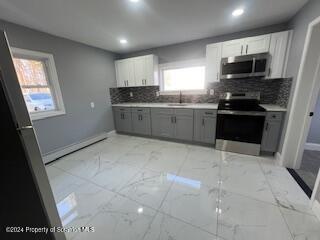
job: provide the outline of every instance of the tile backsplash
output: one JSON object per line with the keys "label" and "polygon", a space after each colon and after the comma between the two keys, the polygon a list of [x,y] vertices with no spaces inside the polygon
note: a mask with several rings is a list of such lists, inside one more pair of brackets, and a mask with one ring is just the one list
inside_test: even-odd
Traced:
{"label": "tile backsplash", "polygon": [[[214,95],[183,95],[182,98],[183,102],[190,103],[217,103],[219,99],[220,94],[226,92],[261,92],[261,104],[276,104],[286,108],[289,99],[292,82],[292,78],[283,78],[281,79],[243,79],[221,80],[220,82],[212,83],[208,86],[208,89],[214,89]],[[146,87],[113,88],[110,88],[110,95],[112,104],[128,102],[179,102],[179,95],[163,95],[157,96],[157,92],[159,91],[159,86],[148,86]],[[132,98],[130,95],[132,92]]]}

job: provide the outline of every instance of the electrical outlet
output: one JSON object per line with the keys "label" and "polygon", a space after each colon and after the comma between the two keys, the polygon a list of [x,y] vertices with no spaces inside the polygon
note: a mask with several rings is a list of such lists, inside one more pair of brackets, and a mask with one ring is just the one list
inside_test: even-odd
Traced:
{"label": "electrical outlet", "polygon": [[160,92],[158,90],[156,93],[157,98],[158,97],[160,96]]}
{"label": "electrical outlet", "polygon": [[95,108],[95,103],[93,102],[90,103],[91,108]]}
{"label": "electrical outlet", "polygon": [[210,89],[209,93],[212,97],[214,94],[214,89]]}
{"label": "electrical outlet", "polygon": [[130,97],[133,97],[133,93],[131,91],[130,93]]}

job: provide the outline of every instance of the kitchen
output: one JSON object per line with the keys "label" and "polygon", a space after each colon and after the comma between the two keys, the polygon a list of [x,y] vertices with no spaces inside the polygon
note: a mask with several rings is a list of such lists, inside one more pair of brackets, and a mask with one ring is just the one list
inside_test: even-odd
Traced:
{"label": "kitchen", "polygon": [[[317,42],[317,28],[320,5],[316,0],[304,0],[245,3],[235,2],[186,2],[183,7],[177,0],[170,3],[142,0],[131,0],[69,4],[45,1],[30,0],[30,3],[0,3],[1,53],[1,111],[3,115],[5,143],[4,166],[6,205],[4,218],[8,239],[32,239],[34,235],[17,233],[15,226],[62,230],[36,234],[44,239],[105,239],[106,235],[113,239],[283,239],[294,240],[299,236],[312,239],[319,239],[319,176],[314,178],[310,189],[298,175],[300,150],[305,144],[304,135],[313,114],[313,96],[319,93],[315,77],[304,77],[316,72]],[[309,115],[307,120],[295,117]]]}

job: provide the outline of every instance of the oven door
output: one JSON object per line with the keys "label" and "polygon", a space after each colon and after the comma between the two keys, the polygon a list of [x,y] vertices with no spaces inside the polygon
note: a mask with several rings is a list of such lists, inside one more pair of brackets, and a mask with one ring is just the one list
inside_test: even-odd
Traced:
{"label": "oven door", "polygon": [[247,143],[256,144],[260,145],[262,140],[263,131],[265,119],[265,112],[247,112],[249,113],[244,112],[224,111],[218,111],[217,121],[216,138],[222,140]]}

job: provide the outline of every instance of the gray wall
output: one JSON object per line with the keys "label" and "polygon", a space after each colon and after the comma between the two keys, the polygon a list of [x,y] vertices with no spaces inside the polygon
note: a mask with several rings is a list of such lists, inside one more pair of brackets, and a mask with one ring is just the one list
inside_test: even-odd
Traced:
{"label": "gray wall", "polygon": [[[289,28],[294,30],[291,49],[290,48],[290,52],[287,70],[287,75],[293,77],[292,90],[296,85],[297,76],[299,69],[303,50],[307,31],[309,23],[320,15],[320,0],[310,0],[291,20],[288,24]],[[280,151],[281,153],[283,144],[285,131],[284,130],[280,144]],[[293,94],[291,94],[290,101],[289,99],[288,109],[292,108],[291,107]],[[284,125],[285,130],[287,126],[289,113],[288,112]],[[318,117],[318,124],[314,123],[314,125],[320,126],[320,120]],[[317,112],[316,115],[320,115]],[[291,92],[293,93],[293,90]],[[320,141],[320,135],[319,138]]]}
{"label": "gray wall", "polygon": [[159,63],[165,63],[170,62],[187,60],[201,58],[205,58],[206,46],[207,44],[225,41],[235,39],[246,37],[255,36],[269,33],[283,31],[288,30],[288,27],[286,23],[277,25],[246,31],[225,35],[214,37],[198,40],[182,43],[167,46],[134,52],[126,54],[121,54],[120,58],[134,57],[137,56],[149,54],[156,54],[159,58]]}
{"label": "gray wall", "polygon": [[[109,87],[116,87],[114,61],[115,54],[96,48],[40,32],[17,25],[6,22],[0,20],[0,28],[5,29],[11,46],[50,53],[54,55],[59,81],[66,110],[66,115],[34,121],[34,124],[42,153],[45,154],[55,150],[110,130],[114,129],[109,92]],[[95,109],[90,108],[90,102],[95,102]]]}

